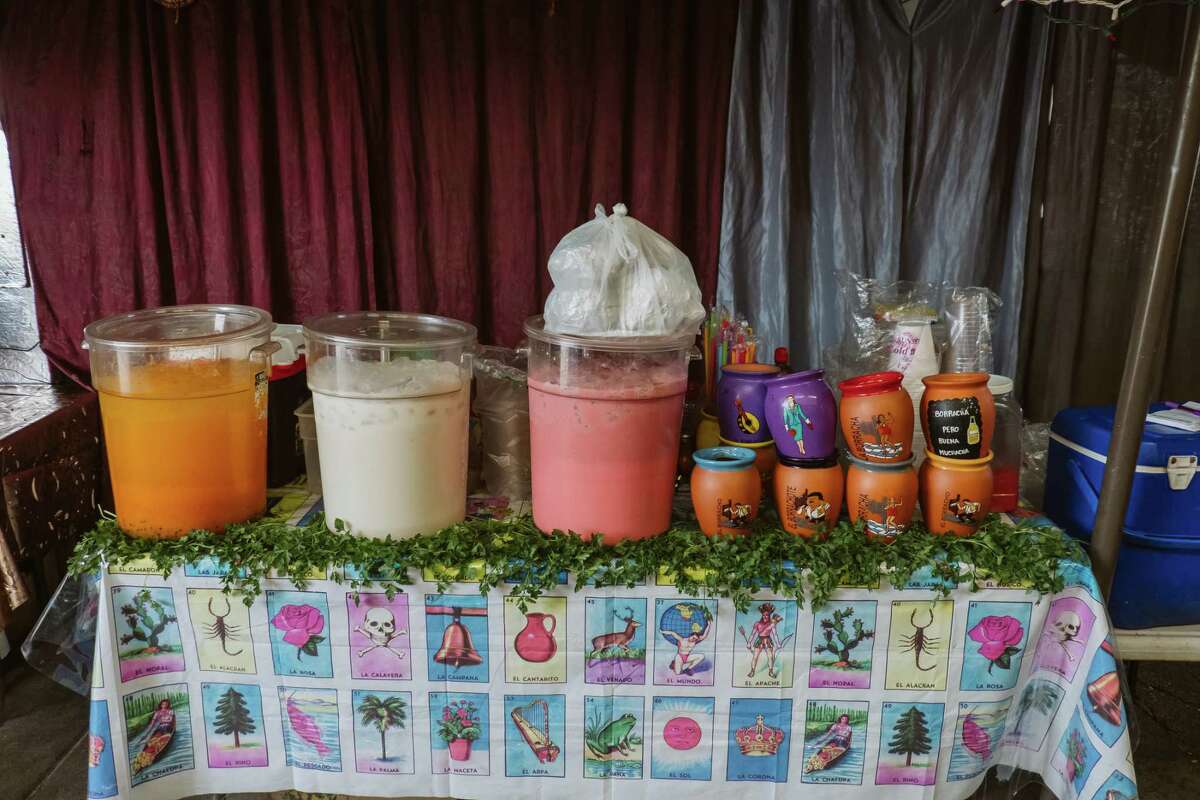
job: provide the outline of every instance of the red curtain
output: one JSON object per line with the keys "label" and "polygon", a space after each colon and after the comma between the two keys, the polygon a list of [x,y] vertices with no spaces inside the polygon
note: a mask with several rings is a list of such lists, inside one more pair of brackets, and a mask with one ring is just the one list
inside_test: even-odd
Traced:
{"label": "red curtain", "polygon": [[19,218],[34,278],[44,348],[55,364],[79,374],[87,365],[78,343],[87,321],[134,307],[232,300],[267,308],[282,322],[333,309],[388,308],[432,312],[476,322],[484,339],[509,344],[520,338],[522,318],[539,310],[551,286],[544,263],[560,236],[590,216],[593,204],[626,201],[631,213],[675,242],[692,260],[707,299],[714,294],[729,83],[738,4],[724,0],[605,0],[498,0],[494,2],[256,2],[199,0],[178,15],[151,2],[66,0],[11,8],[0,36],[0,120],[10,145]]}

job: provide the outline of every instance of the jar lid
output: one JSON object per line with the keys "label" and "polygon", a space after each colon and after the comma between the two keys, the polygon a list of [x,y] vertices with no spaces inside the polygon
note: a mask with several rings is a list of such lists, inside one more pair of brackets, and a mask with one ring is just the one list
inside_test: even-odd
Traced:
{"label": "jar lid", "polygon": [[958,388],[985,385],[989,377],[988,373],[978,372],[966,372],[956,373],[948,372],[934,374],[922,378],[922,382],[928,387]]}
{"label": "jar lid", "polygon": [[969,470],[980,469],[988,465],[994,458],[994,452],[990,452],[984,457],[977,459],[958,459],[942,457],[927,450],[925,452],[928,461],[941,468],[964,470]]}
{"label": "jar lid", "polygon": [[902,388],[903,374],[897,371],[882,371],[854,377],[841,381],[838,386],[844,396],[866,396],[880,394]]}
{"label": "jar lid", "polygon": [[332,344],[377,346],[384,345],[391,350],[421,350],[452,347],[470,348],[475,343],[478,330],[471,324],[440,316],[415,313],[384,311],[361,311],[325,314],[305,321],[304,328],[307,335]]}
{"label": "jar lid", "polygon": [[780,454],[778,458],[779,463],[785,466],[790,467],[806,469],[822,469],[838,465],[838,458],[836,454],[823,458],[799,458],[787,456]]}
{"label": "jar lid", "polygon": [[1014,390],[1014,382],[1012,378],[1006,376],[991,374],[987,383],[987,387],[993,395],[1009,394]]}
{"label": "jar lid", "polygon": [[907,459],[897,462],[876,462],[860,459],[847,452],[847,457],[852,465],[871,470],[895,471],[907,469],[911,467],[914,461],[915,456],[911,456]]}
{"label": "jar lid", "polygon": [[737,471],[753,466],[756,456],[753,450],[743,447],[724,446],[720,447],[708,448],[695,451],[692,455],[694,462],[702,468],[714,471]]}
{"label": "jar lid", "polygon": [[622,352],[647,353],[682,350],[689,350],[694,346],[696,337],[694,333],[663,336],[639,336],[615,337],[585,336],[552,332],[545,329],[545,322],[542,314],[528,317],[524,324],[524,332],[531,339],[545,343],[571,346],[594,350]]}
{"label": "jar lid", "polygon": [[272,326],[271,315],[265,311],[254,307],[228,304],[198,304],[160,307],[111,316],[91,323],[84,328],[85,347],[90,348],[100,345],[125,350],[148,350],[167,347],[175,348],[184,347],[213,346],[241,339],[269,337]]}
{"label": "jar lid", "polygon": [[734,374],[740,377],[761,378],[771,378],[780,374],[781,370],[779,365],[756,363],[744,363],[726,364],[721,369],[722,375],[729,374]]}

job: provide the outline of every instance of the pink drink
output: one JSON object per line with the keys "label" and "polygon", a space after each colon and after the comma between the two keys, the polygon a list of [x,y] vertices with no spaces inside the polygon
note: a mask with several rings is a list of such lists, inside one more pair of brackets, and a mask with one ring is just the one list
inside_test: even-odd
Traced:
{"label": "pink drink", "polygon": [[607,542],[648,537],[669,529],[678,456],[686,375],[677,369],[633,374],[639,383],[616,381],[607,388],[574,386],[564,390],[559,385],[529,378],[533,508],[535,524],[542,530],[568,530],[583,534],[603,533]]}

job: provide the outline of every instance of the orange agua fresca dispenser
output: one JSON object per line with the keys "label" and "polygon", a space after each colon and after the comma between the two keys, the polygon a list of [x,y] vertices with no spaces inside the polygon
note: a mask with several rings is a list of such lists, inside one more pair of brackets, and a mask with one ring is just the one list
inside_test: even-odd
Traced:
{"label": "orange agua fresca dispenser", "polygon": [[118,524],[130,535],[151,538],[177,538],[196,528],[222,532],[225,526],[263,514],[266,501],[266,420],[270,353],[279,346],[271,341],[272,319],[267,312],[251,307],[231,305],[189,305],[150,309],[106,318],[86,326],[84,346],[89,350],[93,386],[98,390]]}

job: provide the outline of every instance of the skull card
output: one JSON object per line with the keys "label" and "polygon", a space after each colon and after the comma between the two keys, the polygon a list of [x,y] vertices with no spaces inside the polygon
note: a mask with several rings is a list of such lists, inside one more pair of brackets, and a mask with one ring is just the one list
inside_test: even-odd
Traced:
{"label": "skull card", "polygon": [[390,602],[385,593],[348,593],[346,597],[347,606],[352,677],[362,679],[393,679],[408,680],[412,677],[408,599],[405,594],[397,594]]}
{"label": "skull card", "polygon": [[1074,597],[1061,597],[1051,603],[1038,642],[1033,670],[1046,670],[1059,675],[1068,680],[1073,679],[1087,652],[1088,641],[1096,620],[1096,615],[1084,600]]}

